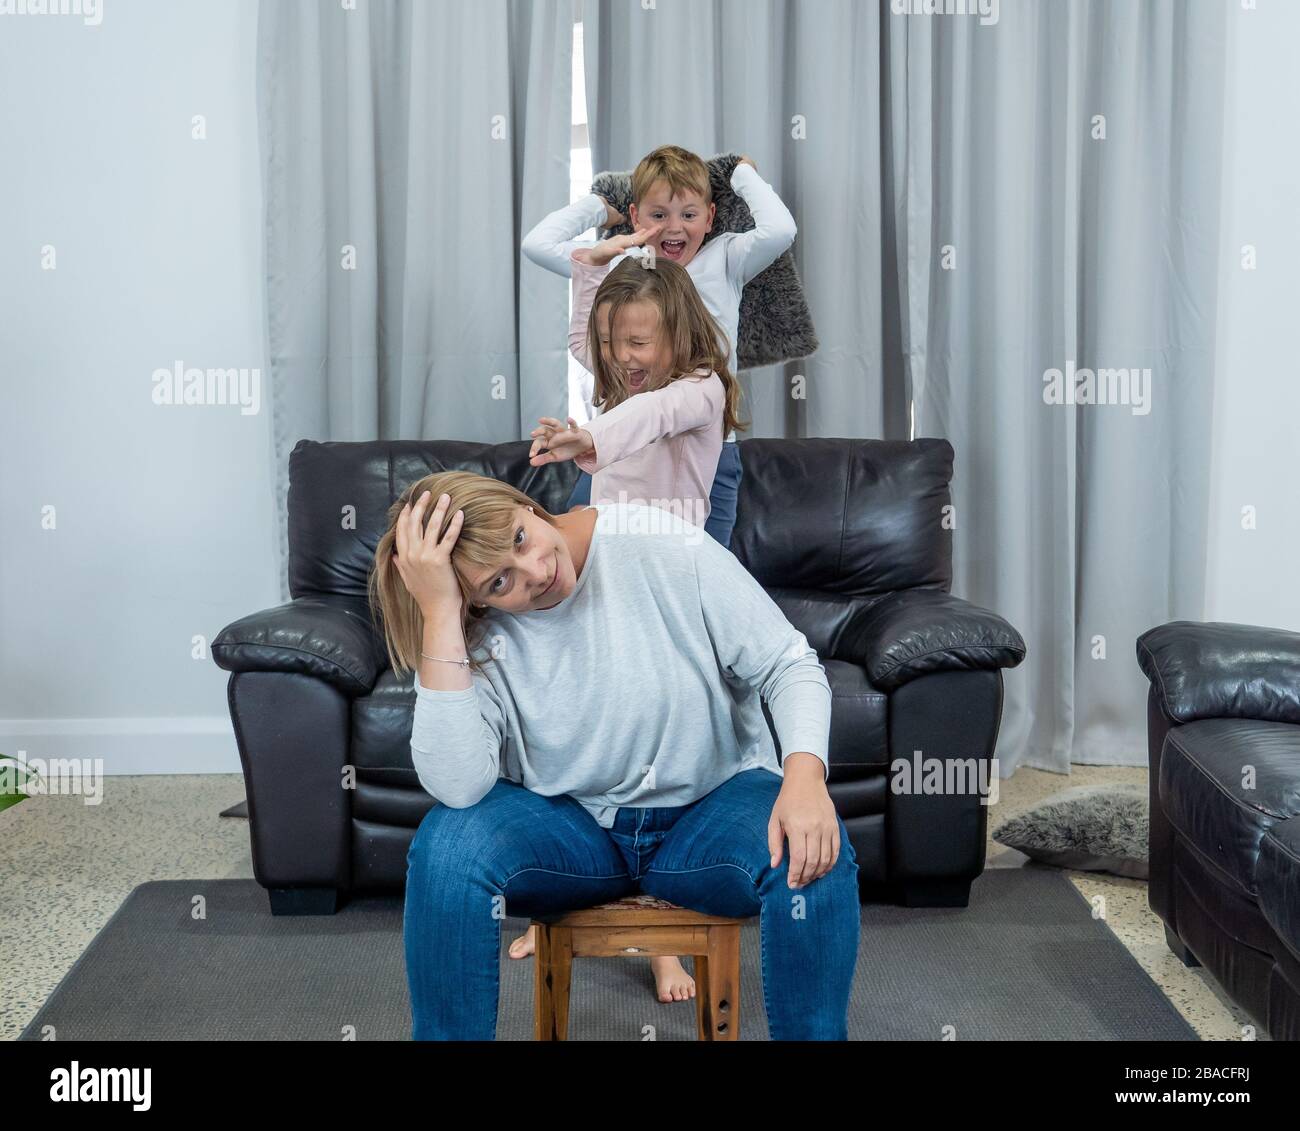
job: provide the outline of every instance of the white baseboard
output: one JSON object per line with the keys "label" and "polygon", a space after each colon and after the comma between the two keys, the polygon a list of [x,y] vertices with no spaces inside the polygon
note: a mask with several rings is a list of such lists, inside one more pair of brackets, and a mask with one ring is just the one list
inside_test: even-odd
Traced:
{"label": "white baseboard", "polygon": [[25,750],[25,759],[101,759],[103,775],[243,773],[229,716],[206,717],[177,717],[54,719],[0,719],[0,754],[15,756]]}

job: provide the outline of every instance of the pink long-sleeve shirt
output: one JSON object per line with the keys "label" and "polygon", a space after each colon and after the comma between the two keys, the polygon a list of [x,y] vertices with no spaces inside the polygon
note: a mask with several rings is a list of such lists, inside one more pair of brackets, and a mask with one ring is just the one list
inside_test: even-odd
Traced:
{"label": "pink long-sleeve shirt", "polygon": [[590,503],[637,503],[665,510],[703,528],[710,512],[710,493],[723,444],[722,423],[726,395],[717,373],[701,368],[670,382],[663,388],[634,394],[617,406],[596,416],[584,426],[595,442],[595,450],[574,459],[580,469],[592,475]]}

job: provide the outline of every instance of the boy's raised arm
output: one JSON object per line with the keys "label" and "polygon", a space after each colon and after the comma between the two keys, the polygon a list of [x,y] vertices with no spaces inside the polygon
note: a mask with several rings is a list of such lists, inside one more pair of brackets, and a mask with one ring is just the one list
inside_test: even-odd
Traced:
{"label": "boy's raised arm", "polygon": [[728,274],[738,278],[741,287],[764,270],[792,245],[797,230],[793,217],[779,196],[751,165],[742,162],[737,164],[731,179],[732,187],[748,206],[755,221],[755,229],[738,234],[728,245]]}
{"label": "boy's raised arm", "polygon": [[565,277],[571,277],[570,256],[575,247],[592,245],[578,242],[576,238],[592,227],[605,225],[609,214],[605,200],[595,194],[589,194],[577,201],[544,217],[525,237],[522,244],[522,251],[532,262]]}

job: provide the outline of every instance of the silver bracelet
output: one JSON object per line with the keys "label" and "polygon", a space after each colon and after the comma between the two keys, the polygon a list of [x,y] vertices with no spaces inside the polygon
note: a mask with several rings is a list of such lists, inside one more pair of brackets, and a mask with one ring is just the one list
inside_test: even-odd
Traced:
{"label": "silver bracelet", "polygon": [[423,658],[456,664],[465,667],[470,667],[470,660],[467,658],[459,660],[441,658],[432,656],[422,652],[420,654]]}

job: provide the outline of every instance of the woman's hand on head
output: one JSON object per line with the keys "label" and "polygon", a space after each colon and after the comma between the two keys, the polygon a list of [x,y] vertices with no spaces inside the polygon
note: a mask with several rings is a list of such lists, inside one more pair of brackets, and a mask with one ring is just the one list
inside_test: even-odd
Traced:
{"label": "woman's hand on head", "polygon": [[567,426],[555,418],[543,417],[539,419],[539,427],[532,430],[533,443],[530,450],[530,466],[542,466],[548,463],[570,460],[594,450],[594,440],[589,431],[578,428],[576,420],[569,416]]}
{"label": "woman's hand on head", "polygon": [[825,785],[823,762],[810,753],[800,752],[787,755],[783,769],[783,782],[769,820],[768,839],[774,869],[781,863],[785,839],[789,841],[788,887],[795,888],[806,886],[835,866],[841,849],[839,823],[834,804]]}
{"label": "woman's hand on head", "polygon": [[430,492],[426,490],[414,503],[407,502],[396,521],[394,562],[404,584],[426,618],[437,614],[460,615],[463,601],[455,570],[451,562],[451,553],[463,524],[463,510],[458,510],[440,540],[439,533],[451,498],[444,492],[436,502],[426,528],[421,520],[431,502]]}

